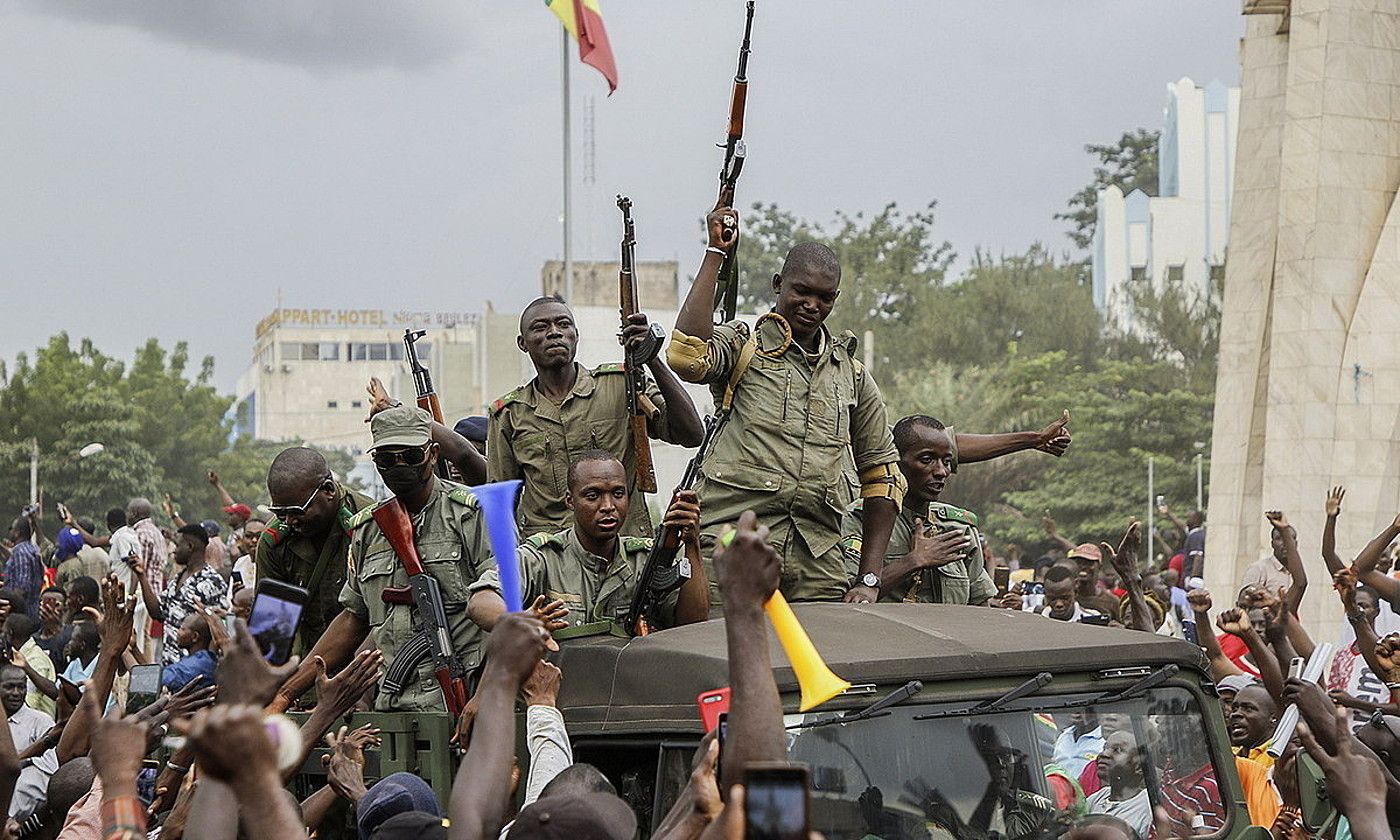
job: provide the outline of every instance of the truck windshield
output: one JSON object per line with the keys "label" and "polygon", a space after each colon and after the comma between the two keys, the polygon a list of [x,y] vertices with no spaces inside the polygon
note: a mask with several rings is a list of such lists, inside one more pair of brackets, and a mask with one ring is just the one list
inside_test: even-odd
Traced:
{"label": "truck windshield", "polygon": [[811,827],[829,838],[958,838],[1055,838],[1077,822],[1121,820],[1141,838],[1147,838],[1152,827],[1154,806],[1160,805],[1190,834],[1217,834],[1229,819],[1199,705],[1188,690],[1167,687],[1146,692],[1137,699],[1039,713],[1029,706],[1093,699],[1092,694],[1034,698],[1014,703],[1021,709],[916,720],[918,714],[966,708],[968,703],[896,706],[889,714],[853,723],[789,730],[791,759],[808,764],[811,772]]}

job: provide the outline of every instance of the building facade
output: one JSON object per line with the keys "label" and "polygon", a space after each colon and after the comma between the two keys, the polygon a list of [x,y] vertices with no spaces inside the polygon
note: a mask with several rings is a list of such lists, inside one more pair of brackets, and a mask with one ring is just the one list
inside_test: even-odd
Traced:
{"label": "building facade", "polygon": [[1240,91],[1215,81],[1202,88],[1186,77],[1168,85],[1163,127],[1158,145],[1159,173],[1158,196],[1150,197],[1138,189],[1125,196],[1116,185],[1097,193],[1097,222],[1092,246],[1093,292],[1095,304],[1118,330],[1136,331],[1132,305],[1134,290],[1149,286],[1159,294],[1166,288],[1180,289],[1198,299],[1220,291],[1228,240]]}

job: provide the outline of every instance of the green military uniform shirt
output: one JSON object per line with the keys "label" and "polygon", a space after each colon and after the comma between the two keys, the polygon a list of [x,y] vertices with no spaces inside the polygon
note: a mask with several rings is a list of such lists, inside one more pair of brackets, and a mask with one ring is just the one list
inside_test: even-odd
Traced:
{"label": "green military uniform shirt", "polygon": [[[466,487],[437,478],[429,503],[413,518],[414,538],[425,571],[439,583],[455,653],[469,671],[480,663],[482,633],[466,612],[470,585],[494,564],[484,521],[475,498]],[[351,569],[339,599],[343,607],[366,621],[375,644],[385,657],[386,667],[392,668],[396,654],[420,628],[415,606],[385,603],[381,597],[386,588],[407,586],[408,577],[399,558],[372,517],[372,507],[356,514],[350,552]],[[447,711],[429,657],[424,658],[400,695],[389,695],[382,686],[374,707],[380,711]]]}
{"label": "green military uniform shirt", "polygon": [[[603,558],[588,552],[579,541],[575,529],[571,527],[550,535],[538,534],[531,537],[519,547],[524,604],[528,605],[541,595],[550,600],[562,600],[569,611],[568,621],[575,626],[604,621],[621,623],[625,618],[635,592],[637,581],[652,546],[652,539],[619,537],[613,558]],[[675,590],[667,596],[659,611],[663,626],[672,627],[680,590]],[[473,591],[490,588],[500,592],[499,572],[494,568],[487,571],[472,587]]]}
{"label": "green military uniform shirt", "polygon": [[[819,352],[810,356],[795,342],[778,356],[764,355],[764,348],[780,348],[785,336],[780,324],[770,319],[759,328],[759,349],[736,386],[732,414],[705,463],[699,491],[703,512],[702,554],[709,559],[716,535],[750,508],[770,530],[770,541],[783,558],[780,589],[789,600],[837,600],[850,588],[840,544],[842,515],[856,496],[857,472],[898,461],[879,387],[856,357],[856,338],[848,331],[834,338],[823,326]],[[695,371],[676,370],[680,378],[710,384],[718,405],[749,333],[749,326],[737,321],[716,326],[705,351],[709,369],[697,376]],[[711,603],[718,603],[717,578],[711,573]]]}
{"label": "green military uniform shirt", "polygon": [[[974,541],[964,558],[934,569],[920,569],[889,589],[879,600],[887,602],[938,603],[949,604],[980,604],[996,595],[995,584],[986,570],[981,550],[983,539],[979,529],[977,516],[969,511],[939,502],[931,502],[925,519],[938,531],[957,530],[969,534]],[[843,544],[846,556],[847,572],[852,579],[858,576],[862,541],[863,505],[858,501],[850,507],[845,518]],[[893,527],[885,560],[886,566],[903,559],[912,547],[916,516],[908,507],[902,506]]]}
{"label": "green military uniform shirt", "polygon": [[309,652],[340,610],[339,595],[345,582],[353,518],[357,512],[369,506],[372,502],[337,483],[337,517],[319,548],[311,537],[295,533],[281,520],[275,519],[264,529],[254,552],[258,575],[307,589],[310,595],[298,629],[299,651]]}
{"label": "green military uniform shirt", "polygon": [[[626,471],[631,502],[622,534],[649,537],[653,531],[644,495],[635,490],[635,457],[631,439],[626,397],[626,378],[621,364],[605,364],[591,371],[576,363],[577,377],[574,387],[561,403],[555,403],[538,391],[535,379],[494,402],[489,413],[487,440],[487,481],[523,479],[517,515],[523,536],[554,532],[573,523],[564,501],[569,466],[584,450],[601,449],[618,456]],[[647,395],[660,411],[656,417],[648,421],[648,435],[653,438],[675,443],[668,420],[665,401],[655,383],[648,378]]]}

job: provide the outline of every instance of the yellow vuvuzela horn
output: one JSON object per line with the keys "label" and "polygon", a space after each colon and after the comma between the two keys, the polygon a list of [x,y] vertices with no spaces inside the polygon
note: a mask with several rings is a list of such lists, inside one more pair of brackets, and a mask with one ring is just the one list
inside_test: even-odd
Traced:
{"label": "yellow vuvuzela horn", "polygon": [[798,680],[801,690],[799,710],[804,712],[822,704],[846,690],[851,684],[833,673],[823,660],[781,592],[774,592],[764,606],[766,612]]}
{"label": "yellow vuvuzela horn", "polygon": [[[801,690],[799,710],[804,712],[822,704],[849,688],[851,684],[833,673],[821,657],[790,606],[780,591],[775,591],[763,606],[798,680]],[[719,536],[718,545],[727,549],[738,531],[727,529]]]}

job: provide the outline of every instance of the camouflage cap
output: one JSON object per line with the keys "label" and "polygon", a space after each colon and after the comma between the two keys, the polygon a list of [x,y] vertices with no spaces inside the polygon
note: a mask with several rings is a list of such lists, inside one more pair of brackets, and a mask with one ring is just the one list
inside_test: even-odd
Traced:
{"label": "camouflage cap", "polygon": [[420,447],[431,441],[431,416],[423,409],[409,405],[402,405],[376,413],[371,421],[372,449],[388,446]]}

